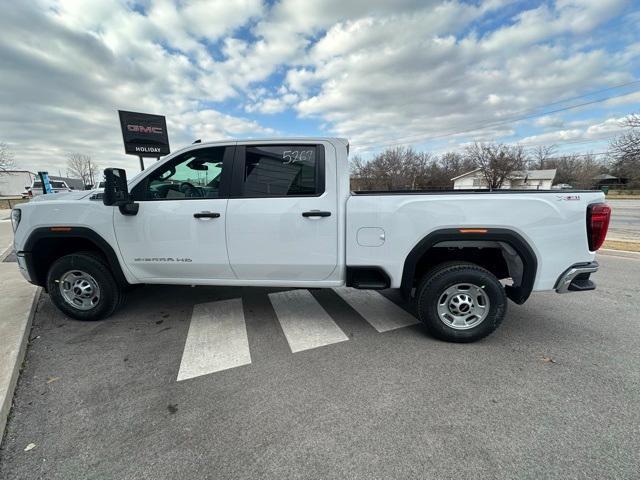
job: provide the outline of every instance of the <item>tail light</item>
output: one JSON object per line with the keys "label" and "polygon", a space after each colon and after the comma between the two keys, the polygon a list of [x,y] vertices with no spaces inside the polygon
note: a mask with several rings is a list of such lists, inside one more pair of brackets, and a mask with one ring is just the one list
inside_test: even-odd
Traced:
{"label": "tail light", "polygon": [[596,251],[601,247],[605,240],[609,224],[611,213],[611,209],[606,203],[596,203],[594,204],[590,204],[587,208],[587,229],[589,248],[590,251]]}

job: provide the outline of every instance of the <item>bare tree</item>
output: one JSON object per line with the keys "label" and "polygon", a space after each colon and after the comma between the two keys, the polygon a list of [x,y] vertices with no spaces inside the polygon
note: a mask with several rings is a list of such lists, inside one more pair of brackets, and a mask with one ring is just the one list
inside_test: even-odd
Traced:
{"label": "bare tree", "polygon": [[354,157],[351,161],[352,189],[361,190],[386,190],[415,189],[422,188],[428,180],[429,174],[429,167],[433,161],[430,154],[417,152],[410,148],[396,147],[382,152],[367,162],[360,157]]}
{"label": "bare tree", "polygon": [[555,154],[556,150],[556,145],[541,145],[534,148],[531,153],[531,165],[533,169],[543,169],[547,168],[547,162],[553,158]]}
{"label": "bare tree", "polygon": [[475,168],[475,164],[465,156],[459,153],[453,152],[447,152],[440,156],[433,166],[431,173],[434,187],[443,188],[451,188],[451,182],[453,178],[470,171]]}
{"label": "bare tree", "polygon": [[514,171],[526,169],[526,156],[524,150],[521,146],[510,146],[502,144],[485,144],[475,143],[465,148],[465,155],[480,171],[489,189],[499,189]]}
{"label": "bare tree", "polygon": [[592,188],[595,183],[594,177],[601,173],[606,173],[606,168],[604,164],[598,160],[596,156],[592,154],[580,155],[582,154],[564,154],[547,160],[545,164],[545,168],[551,168],[556,169],[555,182],[559,184],[569,184],[575,187],[582,188]]}
{"label": "bare tree", "polygon": [[451,179],[479,167],[487,186],[493,189],[501,188],[513,172],[526,169],[529,162],[532,167],[541,167],[557,170],[555,182],[590,188],[594,185],[594,177],[601,173],[608,173],[608,166],[594,155],[583,155],[579,154],[563,155],[555,155],[555,147],[539,147],[532,153],[534,160],[528,160],[522,147],[497,144],[475,144],[468,147],[464,153],[448,152],[436,157],[428,153],[414,151],[413,149],[400,147],[386,150],[376,155],[369,162],[356,155],[350,159],[351,177],[351,189],[358,190],[438,189],[451,188]]}
{"label": "bare tree", "polygon": [[613,170],[618,177],[629,179],[631,184],[636,185],[640,185],[640,114],[634,114],[629,117],[623,122],[623,126],[629,127],[627,131],[612,141],[610,145],[610,152],[613,159]]}
{"label": "bare tree", "polygon": [[99,167],[92,161],[91,157],[85,154],[77,153],[72,153],[68,155],[67,170],[68,174],[81,179],[85,185],[95,185],[95,180],[99,174]]}
{"label": "bare tree", "polygon": [[0,171],[5,171],[9,170],[15,166],[13,155],[9,148],[9,147],[6,143],[0,142]]}

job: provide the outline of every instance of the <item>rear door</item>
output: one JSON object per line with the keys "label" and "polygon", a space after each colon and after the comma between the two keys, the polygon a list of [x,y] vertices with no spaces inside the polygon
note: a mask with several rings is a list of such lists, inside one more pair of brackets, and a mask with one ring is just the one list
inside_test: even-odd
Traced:
{"label": "rear door", "polygon": [[314,143],[268,143],[238,145],[234,165],[232,189],[227,209],[227,243],[231,267],[238,278],[244,280],[304,281],[318,281],[327,279],[336,268],[338,261],[338,216],[336,187],[335,154],[330,144]]}
{"label": "rear door", "polygon": [[217,280],[235,278],[228,262],[225,227],[225,218],[234,152],[234,146],[212,146],[190,150],[155,168],[139,183],[132,189],[132,197],[139,205],[138,215],[126,217],[115,210],[114,223],[119,249],[128,267],[137,278],[151,282],[176,282],[193,280],[199,283],[213,283]]}

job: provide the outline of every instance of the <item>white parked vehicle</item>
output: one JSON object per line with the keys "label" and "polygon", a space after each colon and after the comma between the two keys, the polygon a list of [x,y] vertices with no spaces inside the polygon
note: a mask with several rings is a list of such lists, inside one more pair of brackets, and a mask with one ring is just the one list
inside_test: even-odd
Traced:
{"label": "white parked vehicle", "polygon": [[593,257],[605,239],[610,213],[601,191],[549,191],[351,192],[349,188],[348,145],[345,139],[304,138],[193,144],[162,159],[127,182],[124,170],[105,169],[106,186],[103,192],[78,192],[43,196],[12,211],[19,267],[28,281],[44,287],[57,307],[72,318],[94,320],[109,316],[122,302],[125,290],[133,284],[170,284],[323,288],[345,286],[366,289],[398,288],[416,303],[418,316],[431,334],[448,341],[469,342],[490,334],[504,318],[508,298],[521,305],[532,292],[554,290],[560,293],[595,289],[589,276],[599,268]]}
{"label": "white parked vehicle", "polygon": [[[26,195],[29,199],[43,194],[43,185],[41,180],[37,179],[32,182],[31,186],[26,187]],[[54,180],[50,180],[50,184],[53,191],[52,193],[70,192],[72,191],[64,181]]]}

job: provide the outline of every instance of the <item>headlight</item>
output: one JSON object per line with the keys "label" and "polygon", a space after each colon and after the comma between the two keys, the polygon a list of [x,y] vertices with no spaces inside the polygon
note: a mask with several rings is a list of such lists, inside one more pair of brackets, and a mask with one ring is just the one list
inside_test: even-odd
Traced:
{"label": "headlight", "polygon": [[17,229],[21,219],[21,210],[17,208],[13,208],[11,212],[11,220],[14,233]]}

